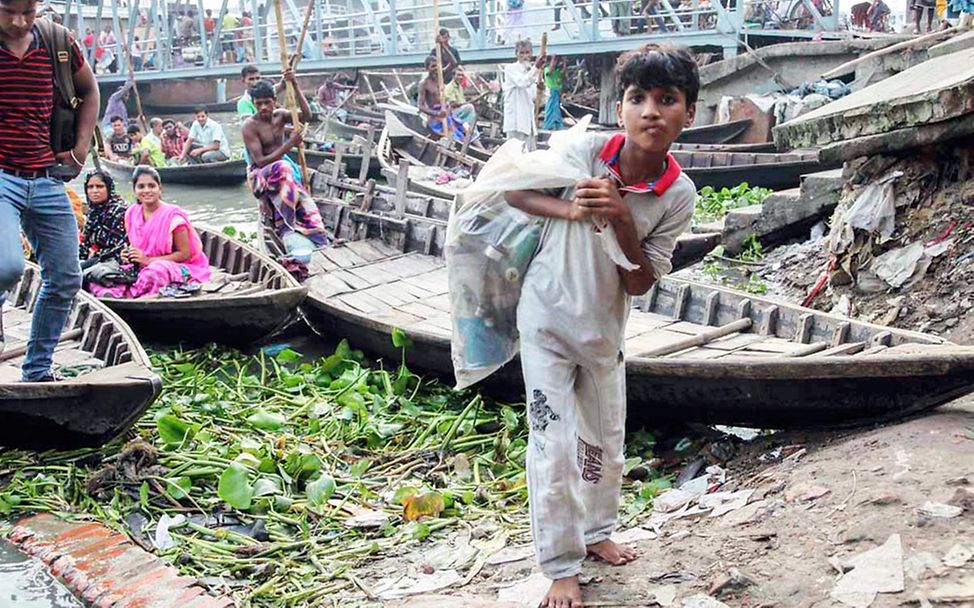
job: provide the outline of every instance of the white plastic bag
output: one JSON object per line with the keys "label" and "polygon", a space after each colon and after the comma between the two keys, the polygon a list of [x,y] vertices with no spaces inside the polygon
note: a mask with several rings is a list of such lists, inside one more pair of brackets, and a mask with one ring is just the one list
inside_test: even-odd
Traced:
{"label": "white plastic bag", "polygon": [[[584,135],[589,122],[587,117],[570,129],[552,135],[549,149],[525,152],[521,142],[510,140],[500,147],[481,170],[476,182],[456,196],[448,227],[445,251],[448,269],[452,322],[452,356],[458,390],[467,387],[487,377],[512,359],[518,351],[516,313],[524,276],[540,242],[544,224],[543,218],[530,216],[510,206],[505,199],[506,192],[517,190],[563,190],[563,197],[574,196],[574,186],[579,180],[591,177],[591,159],[584,146],[576,145]],[[602,218],[592,218],[599,228],[603,249],[616,264],[630,270],[635,268],[622,252],[611,226]]]}

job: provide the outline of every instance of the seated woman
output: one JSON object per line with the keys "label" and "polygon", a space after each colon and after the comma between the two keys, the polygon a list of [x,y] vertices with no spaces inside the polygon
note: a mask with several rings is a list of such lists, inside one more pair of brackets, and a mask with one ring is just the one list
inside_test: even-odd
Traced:
{"label": "seated woman", "polygon": [[90,286],[91,292],[100,297],[135,298],[153,295],[171,284],[204,283],[210,278],[211,270],[199,237],[192,225],[187,214],[178,206],[161,201],[162,189],[160,176],[154,168],[139,165],[133,172],[133,186],[138,204],[130,206],[125,214],[125,227],[130,245],[121,251],[120,257],[123,263],[132,264],[139,270],[134,284],[109,287],[94,284]]}
{"label": "seated woman", "polygon": [[125,203],[116,191],[114,180],[108,173],[101,171],[92,171],[87,174],[84,185],[89,210],[84,222],[79,251],[82,269],[86,269],[97,263],[113,260],[121,262],[120,253],[128,244],[124,220],[126,209]]}

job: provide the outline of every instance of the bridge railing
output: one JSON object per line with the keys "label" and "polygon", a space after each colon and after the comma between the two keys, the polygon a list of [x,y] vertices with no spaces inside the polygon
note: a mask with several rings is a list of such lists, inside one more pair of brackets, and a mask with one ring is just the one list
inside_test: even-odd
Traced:
{"label": "bridge railing", "polygon": [[[549,44],[598,42],[634,38],[633,45],[654,39],[663,39],[680,33],[707,32],[737,34],[743,21],[743,0],[523,0],[441,0],[438,23],[452,34],[450,42],[462,55],[463,51],[508,48],[513,59],[515,41],[524,38],[533,40],[536,53],[543,32],[548,32]],[[236,7],[251,5],[245,13],[236,13],[233,27],[222,28],[229,3],[225,0],[219,15],[212,15],[216,26],[209,32],[206,19],[197,12],[178,11],[161,0],[131,0],[126,8],[113,2],[109,19],[115,33],[116,70],[124,71],[123,41],[130,40],[137,71],[206,67],[222,64],[251,62],[263,64],[279,62],[280,50],[272,2],[245,0]],[[302,55],[308,59],[317,60],[340,57],[426,55],[435,46],[434,15],[429,0],[312,0],[314,4]],[[294,52],[306,8],[284,0],[284,27],[289,54]]]}

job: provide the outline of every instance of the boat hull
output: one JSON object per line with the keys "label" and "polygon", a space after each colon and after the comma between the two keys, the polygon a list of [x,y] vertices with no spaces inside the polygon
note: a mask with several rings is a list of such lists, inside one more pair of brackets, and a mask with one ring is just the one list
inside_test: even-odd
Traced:
{"label": "boat hull", "polygon": [[[887,361],[878,356],[870,366],[853,359],[825,361],[820,368],[789,372],[778,365],[764,366],[764,372],[750,377],[739,367],[728,366],[723,371],[712,365],[694,365],[672,360],[647,364],[639,360],[627,360],[627,418],[629,427],[670,423],[702,423],[781,429],[841,428],[893,420],[934,408],[974,390],[974,364],[969,360],[941,361],[933,365],[920,359],[913,362]],[[353,337],[355,346],[389,362],[398,363],[401,353],[391,342],[389,332],[311,296],[306,303],[306,318],[323,335]],[[438,377],[448,383],[454,383],[449,342],[428,334],[409,332],[413,345],[407,353],[407,363],[412,369]],[[514,359],[482,384],[499,398],[523,399],[523,381],[519,359]]]}
{"label": "boat hull", "polygon": [[[208,186],[231,186],[240,184],[245,182],[247,178],[247,162],[241,159],[215,163],[157,168],[163,184],[203,185]],[[113,173],[130,180],[134,168],[132,165],[101,159],[101,163]]]}
{"label": "boat hull", "polygon": [[134,299],[104,298],[100,300],[127,321],[140,337],[158,342],[200,344],[212,342],[238,347],[253,344],[282,329],[295,318],[298,307],[307,296],[307,288],[301,285],[270,257],[246,245],[217,232],[200,229],[203,246],[211,265],[226,273],[248,281],[242,290],[185,298],[170,298],[154,297]]}
{"label": "boat hull", "polygon": [[133,367],[126,377],[103,383],[94,382],[81,384],[71,382],[24,385],[15,387],[0,385],[0,445],[28,449],[71,449],[103,445],[128,430],[155,399],[163,387],[159,377],[146,370]]}

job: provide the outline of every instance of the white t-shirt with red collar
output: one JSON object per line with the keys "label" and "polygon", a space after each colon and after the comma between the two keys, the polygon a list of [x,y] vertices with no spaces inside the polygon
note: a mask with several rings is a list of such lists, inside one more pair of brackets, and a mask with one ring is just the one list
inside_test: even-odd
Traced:
{"label": "white t-shirt with red collar", "polygon": [[[605,252],[592,222],[549,218],[546,222],[538,251],[525,276],[517,315],[520,338],[553,349],[581,365],[607,366],[616,363],[623,346],[625,328],[631,304],[620,278],[617,266]],[[679,235],[689,228],[697,190],[673,157],[668,154],[665,172],[654,182],[619,187],[625,202],[630,208],[641,247],[658,279],[672,269],[671,257]],[[592,159],[592,176],[614,175],[618,179],[618,157],[625,140],[624,134],[611,135],[590,133],[574,144],[586,148],[580,151]],[[566,200],[573,198],[575,188],[569,188],[560,197]]]}

